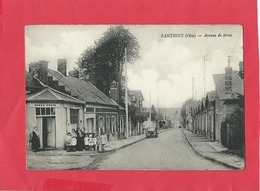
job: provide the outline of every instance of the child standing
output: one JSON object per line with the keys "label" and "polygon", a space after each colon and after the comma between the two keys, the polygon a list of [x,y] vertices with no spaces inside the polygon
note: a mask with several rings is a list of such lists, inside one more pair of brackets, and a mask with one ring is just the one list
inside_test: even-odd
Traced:
{"label": "child standing", "polygon": [[89,150],[89,137],[87,135],[84,137],[84,141],[85,151]]}
{"label": "child standing", "polygon": [[97,133],[96,140],[96,150],[99,151],[101,143],[101,138]]}
{"label": "child standing", "polygon": [[74,151],[76,151],[77,139],[77,135],[75,129],[73,129],[72,132],[71,137],[72,137],[71,141],[71,145],[72,151],[76,152]]}
{"label": "child standing", "polygon": [[65,140],[66,142],[66,146],[67,152],[70,152],[71,150],[71,143],[72,139],[71,134],[72,133],[68,132]]}
{"label": "child standing", "polygon": [[89,147],[92,151],[92,147],[94,151],[95,150],[94,147],[95,147],[94,142],[94,140],[91,134],[89,136]]}
{"label": "child standing", "polygon": [[101,150],[104,151],[105,144],[107,143],[107,136],[104,134],[102,134],[101,137]]}

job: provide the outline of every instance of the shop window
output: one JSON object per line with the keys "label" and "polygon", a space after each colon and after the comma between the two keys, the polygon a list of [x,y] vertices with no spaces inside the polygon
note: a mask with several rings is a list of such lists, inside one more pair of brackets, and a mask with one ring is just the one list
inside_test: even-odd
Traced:
{"label": "shop window", "polygon": [[46,111],[45,113],[46,109],[47,108],[41,108],[41,115],[46,115]]}
{"label": "shop window", "polygon": [[78,124],[79,122],[79,110],[77,109],[70,109],[70,123],[73,124]]}
{"label": "shop window", "polygon": [[46,108],[46,115],[50,115],[50,108]]}
{"label": "shop window", "polygon": [[100,117],[99,120],[99,126],[101,129],[104,125],[103,117]]}
{"label": "shop window", "polygon": [[112,132],[113,134],[116,130],[116,117],[114,115],[112,118]]}
{"label": "shop window", "polygon": [[99,117],[99,125],[98,129],[99,127],[99,131],[100,135],[102,133],[104,133],[105,129],[104,123],[105,123],[104,117]]}
{"label": "shop window", "polygon": [[111,125],[110,124],[110,118],[108,116],[107,119],[106,125],[109,130],[110,128]]}
{"label": "shop window", "polygon": [[54,108],[50,108],[51,115],[55,115],[55,109]]}
{"label": "shop window", "polygon": [[36,108],[36,115],[40,115],[40,108]]}
{"label": "shop window", "polygon": [[36,108],[36,116],[54,116],[55,114],[55,108]]}

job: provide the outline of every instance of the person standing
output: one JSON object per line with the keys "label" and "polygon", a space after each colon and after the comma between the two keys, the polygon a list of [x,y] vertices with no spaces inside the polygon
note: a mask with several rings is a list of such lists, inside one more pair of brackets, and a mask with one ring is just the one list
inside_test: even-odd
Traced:
{"label": "person standing", "polygon": [[72,131],[71,138],[72,136],[71,141],[71,145],[72,151],[76,152],[74,151],[76,151],[77,139],[77,134],[74,128]]}
{"label": "person standing", "polygon": [[107,138],[106,134],[102,134],[101,137],[101,150],[104,151],[105,144],[107,143]]}
{"label": "person standing", "polygon": [[93,140],[94,144],[93,149],[96,150],[97,140],[97,139],[94,135]]}
{"label": "person standing", "polygon": [[82,151],[84,147],[84,134],[82,130],[80,130],[78,131],[78,135],[77,146],[78,144],[77,149],[80,151]]}
{"label": "person standing", "polygon": [[94,140],[91,133],[90,135],[89,133],[89,147],[92,151],[92,149],[95,150],[94,148],[95,144],[94,146]]}
{"label": "person standing", "polygon": [[80,139],[79,132],[80,134],[80,129],[81,128],[77,127],[77,130],[75,130],[77,142],[75,148],[77,151],[80,150]]}
{"label": "person standing", "polygon": [[98,152],[100,148],[101,150],[101,138],[99,134],[97,134],[96,137],[96,149]]}
{"label": "person standing", "polygon": [[72,133],[68,132],[66,138],[65,142],[66,140],[66,146],[67,152],[70,152],[71,150],[71,143],[72,139],[71,134]]}
{"label": "person standing", "polygon": [[40,141],[38,131],[37,133],[38,128],[39,127],[35,126],[32,133],[32,148],[33,152],[37,152],[40,146]]}
{"label": "person standing", "polygon": [[86,135],[85,134],[84,141],[84,145],[85,151],[89,150],[89,137]]}

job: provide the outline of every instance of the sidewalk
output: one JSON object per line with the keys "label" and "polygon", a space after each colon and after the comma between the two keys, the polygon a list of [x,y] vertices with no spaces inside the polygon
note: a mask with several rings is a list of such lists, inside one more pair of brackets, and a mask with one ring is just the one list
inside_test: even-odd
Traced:
{"label": "sidewalk", "polygon": [[185,129],[182,130],[182,131],[188,142],[196,153],[201,156],[212,161],[217,162],[230,168],[243,170],[245,166],[245,162],[243,158],[227,151],[229,150],[218,143],[216,142],[212,142],[207,139],[206,138],[193,133]]}

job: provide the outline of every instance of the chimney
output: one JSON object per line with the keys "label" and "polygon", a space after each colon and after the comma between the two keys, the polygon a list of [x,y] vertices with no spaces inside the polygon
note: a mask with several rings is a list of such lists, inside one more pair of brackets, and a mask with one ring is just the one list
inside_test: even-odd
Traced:
{"label": "chimney", "polygon": [[29,73],[30,73],[35,77],[39,79],[39,80],[45,84],[49,83],[48,82],[47,74],[48,66],[48,61],[46,61],[42,60],[38,62],[34,62],[30,64],[29,65]]}
{"label": "chimney", "polygon": [[230,67],[231,61],[231,56],[228,56],[228,67],[225,68],[225,95],[231,95],[232,91],[232,67]]}
{"label": "chimney", "polygon": [[67,60],[65,59],[58,59],[57,62],[57,69],[59,72],[65,76],[67,76]]}
{"label": "chimney", "polygon": [[114,80],[112,83],[111,81],[110,92],[110,98],[112,99],[117,103],[119,103],[119,95],[118,86],[116,82]]}

